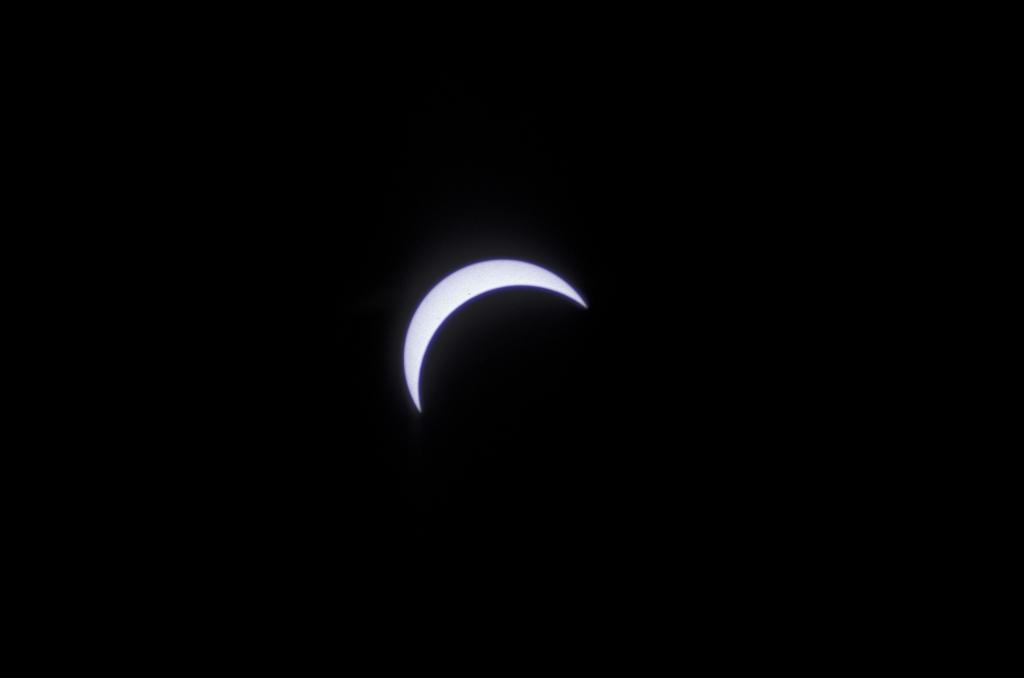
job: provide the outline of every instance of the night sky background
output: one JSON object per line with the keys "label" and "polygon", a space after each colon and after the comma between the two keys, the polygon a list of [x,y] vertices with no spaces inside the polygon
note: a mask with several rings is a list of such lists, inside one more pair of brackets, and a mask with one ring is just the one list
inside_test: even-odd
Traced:
{"label": "night sky background", "polygon": [[[148,324],[129,345],[139,354],[139,383],[166,383],[158,403],[139,403],[137,446],[151,451],[132,473],[148,534],[190,546],[167,555],[219,564],[232,582],[258,562],[322,593],[379,584],[432,595],[469,582],[498,582],[509,593],[556,587],[631,590],[656,581],[769,578],[776,562],[790,574],[838,559],[856,514],[871,500],[855,490],[871,459],[861,423],[870,413],[870,345],[858,291],[869,276],[857,262],[859,224],[871,209],[871,111],[860,105],[851,71],[797,54],[742,52],[724,43],[662,38],[619,45],[599,41],[566,48],[490,49],[485,58],[469,47],[365,53],[322,40],[293,40],[288,50],[234,51],[187,71],[180,60],[142,67],[140,93],[121,114],[133,126],[119,165],[130,189],[121,204],[140,223],[132,266],[160,282],[159,305],[146,292],[138,302]],[[401,360],[404,335],[414,309],[433,285],[461,266],[491,258],[517,258],[548,268],[581,292],[588,310],[545,290],[509,289],[484,295],[458,310],[434,337],[423,368],[421,415],[406,392]]]}

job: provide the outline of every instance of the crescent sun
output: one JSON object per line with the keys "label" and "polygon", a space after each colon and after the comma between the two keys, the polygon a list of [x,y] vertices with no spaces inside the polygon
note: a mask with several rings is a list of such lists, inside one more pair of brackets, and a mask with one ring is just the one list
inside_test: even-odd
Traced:
{"label": "crescent sun", "polygon": [[471,299],[484,293],[497,289],[516,286],[537,287],[555,292],[569,298],[586,308],[586,304],[578,293],[565,281],[553,273],[537,265],[515,260],[500,259],[485,261],[467,266],[449,275],[432,288],[417,307],[407,331],[404,348],[404,362],[405,376],[409,392],[418,410],[422,412],[419,388],[420,373],[426,350],[435,333],[448,316]]}

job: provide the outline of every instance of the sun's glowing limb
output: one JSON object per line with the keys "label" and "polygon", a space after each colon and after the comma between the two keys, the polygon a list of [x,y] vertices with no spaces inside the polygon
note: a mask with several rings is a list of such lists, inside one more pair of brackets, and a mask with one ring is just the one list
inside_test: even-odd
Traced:
{"label": "sun's glowing limb", "polygon": [[438,283],[423,299],[414,314],[407,332],[404,349],[404,367],[408,389],[418,410],[422,411],[419,388],[420,372],[427,348],[434,334],[447,317],[458,308],[476,296],[497,289],[516,286],[538,287],[561,294],[575,301],[585,308],[586,304],[578,293],[560,277],[541,267],[522,261],[502,259],[486,261],[470,265],[451,274]]}

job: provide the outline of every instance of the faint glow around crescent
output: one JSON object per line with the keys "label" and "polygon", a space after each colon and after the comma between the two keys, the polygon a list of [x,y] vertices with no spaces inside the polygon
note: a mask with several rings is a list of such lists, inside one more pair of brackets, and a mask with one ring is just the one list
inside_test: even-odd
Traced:
{"label": "faint glow around crescent", "polygon": [[523,286],[543,288],[566,296],[586,308],[586,304],[577,292],[566,282],[546,269],[526,262],[514,260],[491,260],[470,265],[451,274],[438,283],[423,299],[413,316],[407,332],[404,349],[404,367],[408,389],[418,410],[422,411],[419,388],[420,372],[427,348],[434,334],[447,317],[459,307],[473,298],[489,291],[512,286]]}

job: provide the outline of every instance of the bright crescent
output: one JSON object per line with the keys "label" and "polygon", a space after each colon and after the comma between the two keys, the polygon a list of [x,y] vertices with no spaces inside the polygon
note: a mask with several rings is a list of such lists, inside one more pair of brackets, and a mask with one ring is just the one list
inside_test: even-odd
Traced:
{"label": "bright crescent", "polygon": [[586,308],[586,304],[578,293],[567,283],[558,276],[543,268],[523,261],[501,259],[481,262],[464,267],[443,279],[425,296],[413,316],[407,332],[404,348],[404,367],[408,389],[418,410],[422,411],[419,388],[420,372],[427,348],[437,330],[449,315],[472,298],[496,289],[515,286],[524,286],[542,288],[564,295]]}

